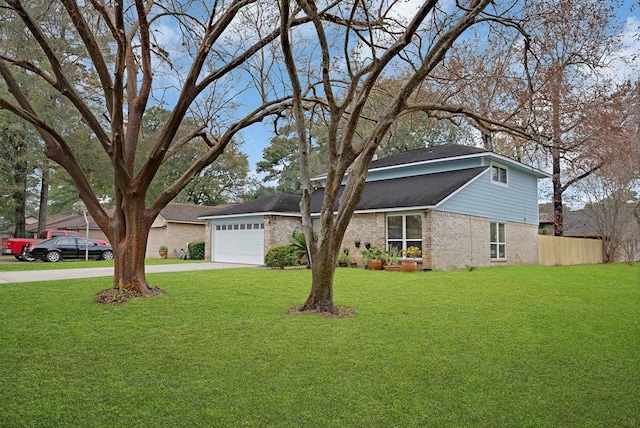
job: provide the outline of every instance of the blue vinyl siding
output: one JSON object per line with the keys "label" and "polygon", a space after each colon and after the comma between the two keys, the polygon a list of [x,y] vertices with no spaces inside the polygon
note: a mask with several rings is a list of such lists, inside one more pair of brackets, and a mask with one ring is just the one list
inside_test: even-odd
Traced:
{"label": "blue vinyl siding", "polygon": [[419,175],[456,170],[464,169],[482,166],[483,159],[479,157],[474,158],[447,160],[440,160],[417,165],[407,165],[374,171],[370,171],[366,181],[373,181],[382,180]]}
{"label": "blue vinyl siding", "polygon": [[537,178],[531,174],[512,167],[508,169],[508,186],[492,183],[490,169],[483,173],[474,181],[455,194],[436,208],[436,210],[484,217],[496,221],[507,221],[538,225],[537,188]]}

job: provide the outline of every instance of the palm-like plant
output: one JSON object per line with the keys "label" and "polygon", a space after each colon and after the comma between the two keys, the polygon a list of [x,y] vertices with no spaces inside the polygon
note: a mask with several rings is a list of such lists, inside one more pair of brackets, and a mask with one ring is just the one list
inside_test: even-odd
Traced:
{"label": "palm-like plant", "polygon": [[[292,234],[290,245],[294,250],[294,252],[298,258],[298,260],[306,259],[307,266],[311,265],[310,264],[310,259],[308,255],[308,249],[305,234],[297,229],[295,229]],[[315,230],[313,233],[313,239],[315,240],[319,237]]]}

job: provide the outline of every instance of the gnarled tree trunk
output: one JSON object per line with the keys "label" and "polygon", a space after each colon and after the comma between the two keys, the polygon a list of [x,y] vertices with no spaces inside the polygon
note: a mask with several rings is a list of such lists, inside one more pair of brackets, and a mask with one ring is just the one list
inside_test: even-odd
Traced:
{"label": "gnarled tree trunk", "polygon": [[121,290],[136,291],[142,295],[150,295],[153,287],[147,282],[145,272],[145,258],[150,226],[153,221],[145,217],[144,201],[133,201],[123,204],[121,215],[113,216],[124,220],[116,222],[113,235],[116,241],[111,243],[114,249],[114,288]]}

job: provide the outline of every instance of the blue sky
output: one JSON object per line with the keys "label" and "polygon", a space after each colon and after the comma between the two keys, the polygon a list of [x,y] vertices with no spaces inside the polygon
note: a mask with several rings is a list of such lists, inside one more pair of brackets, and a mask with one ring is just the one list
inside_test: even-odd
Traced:
{"label": "blue sky", "polygon": [[[264,148],[268,146],[273,135],[273,124],[267,118],[264,123],[255,124],[241,132],[243,142],[241,149],[248,157],[250,168],[255,171],[256,162],[261,161]],[[637,55],[640,51],[637,35],[640,24],[640,7],[631,8],[631,6],[637,4],[638,0],[628,0],[623,8],[620,8],[620,20],[626,22],[624,30],[626,46],[620,54],[629,57]],[[176,57],[180,58],[183,48],[179,36],[169,24],[160,28],[155,34],[160,44],[175,52]],[[621,79],[636,75],[639,68],[637,59],[632,66],[618,66],[611,72]],[[412,13],[418,0],[412,0],[403,4],[406,14]],[[252,100],[247,92],[237,97],[238,101],[246,101],[250,109]],[[172,74],[169,72],[164,76],[161,67],[156,70],[156,83]],[[162,82],[180,87],[180,82],[176,80],[165,80]],[[165,100],[176,99],[170,92]],[[167,96],[166,91],[161,94]]]}
{"label": "blue sky", "polygon": [[[262,152],[264,148],[268,146],[273,133],[273,125],[267,121],[265,123],[253,125],[251,128],[244,130],[242,134],[244,141],[241,150],[248,155],[251,170],[255,170],[255,164],[262,159]],[[623,30],[625,45],[623,51],[619,53],[628,59],[640,55],[640,43],[638,40],[638,30],[640,27],[640,7],[633,8],[630,6],[638,3],[635,1],[629,1],[624,5],[627,7],[620,8],[620,19],[626,23]],[[637,78],[640,67],[640,60],[636,57],[629,66],[618,65],[612,72],[620,79],[630,78],[634,76]]]}

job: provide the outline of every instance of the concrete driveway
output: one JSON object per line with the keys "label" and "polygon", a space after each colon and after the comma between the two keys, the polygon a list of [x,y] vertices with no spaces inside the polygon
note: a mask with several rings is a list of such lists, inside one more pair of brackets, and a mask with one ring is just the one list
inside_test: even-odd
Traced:
{"label": "concrete driveway", "polygon": [[[0,272],[0,284],[9,283],[43,281],[112,276],[113,274],[113,267],[97,268],[58,269],[50,270],[42,270],[11,272]],[[258,267],[254,265],[207,262],[202,263],[185,263],[147,266],[146,273],[162,273],[203,270],[250,267]]]}

